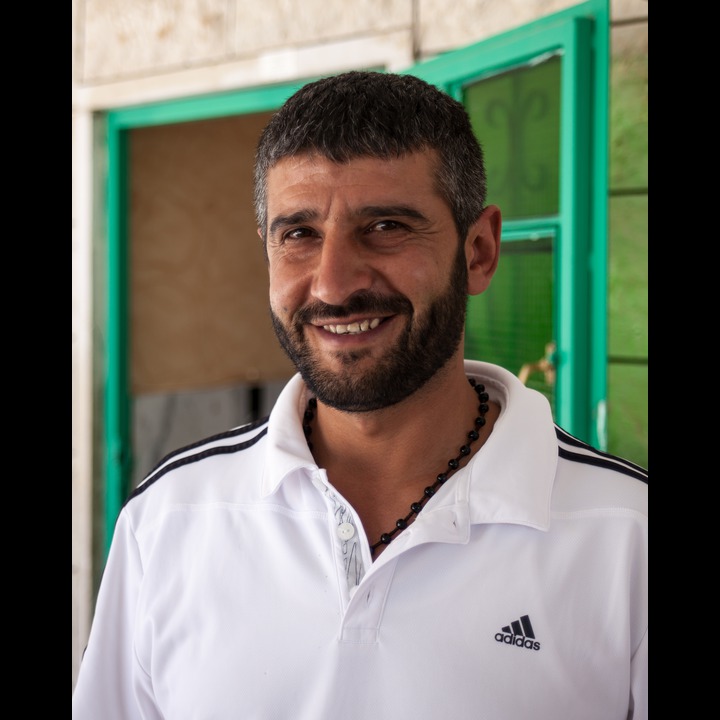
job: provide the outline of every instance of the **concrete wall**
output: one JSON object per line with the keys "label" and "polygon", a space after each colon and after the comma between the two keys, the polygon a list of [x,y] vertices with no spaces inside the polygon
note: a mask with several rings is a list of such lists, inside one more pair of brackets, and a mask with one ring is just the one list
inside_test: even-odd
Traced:
{"label": "concrete wall", "polygon": [[[93,273],[93,226],[102,219],[95,210],[99,189],[92,185],[102,162],[94,136],[93,113],[106,109],[285,81],[365,66],[382,66],[389,70],[403,69],[418,60],[480,40],[577,3],[570,0],[406,0],[302,0],[73,0],[72,221],[73,276],[72,313],[72,431],[73,637],[72,670],[73,686],[89,629],[93,603],[92,530],[94,397],[104,380],[92,375],[94,348],[103,341],[96,331],[92,301]],[[614,28],[643,27],[647,39],[648,0],[613,0],[611,9]]]}

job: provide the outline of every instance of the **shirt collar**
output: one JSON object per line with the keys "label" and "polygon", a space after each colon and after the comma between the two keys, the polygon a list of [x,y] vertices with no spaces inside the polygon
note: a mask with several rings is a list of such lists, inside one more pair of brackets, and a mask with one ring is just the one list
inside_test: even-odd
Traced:
{"label": "shirt collar", "polygon": [[458,502],[468,498],[470,523],[516,523],[545,530],[549,526],[551,497],[557,463],[557,444],[554,421],[549,403],[541,393],[528,388],[513,374],[501,367],[483,362],[465,360],[466,374],[484,384],[491,400],[500,404],[501,411],[489,438],[472,460],[457,487]]}
{"label": "shirt collar", "polygon": [[[515,375],[496,365],[478,361],[465,360],[466,374],[484,384],[491,400],[500,404],[501,411],[488,440],[472,459],[465,470],[458,473],[453,501],[459,505],[468,505],[469,513],[462,513],[470,523],[511,523],[546,529],[549,524],[551,495],[557,462],[557,443],[550,404],[543,395],[523,385]],[[298,470],[317,471],[317,466],[308,448],[302,425],[308,394],[301,375],[295,374],[280,393],[271,414],[268,430],[267,454],[262,485],[263,496],[274,493],[286,477]]]}
{"label": "shirt collar", "polygon": [[308,394],[304,383],[299,373],[292,377],[280,393],[271,412],[268,426],[266,459],[262,484],[262,493],[264,497],[275,492],[286,477],[298,469],[316,470],[317,466],[307,444],[302,425],[302,420],[307,404]]}

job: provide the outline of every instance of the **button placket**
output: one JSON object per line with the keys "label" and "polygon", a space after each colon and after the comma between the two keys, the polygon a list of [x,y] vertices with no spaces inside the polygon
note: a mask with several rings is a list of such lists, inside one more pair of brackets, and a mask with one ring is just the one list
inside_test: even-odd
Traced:
{"label": "button placket", "polygon": [[339,543],[342,556],[342,570],[345,576],[348,590],[351,590],[359,584],[365,573],[360,544],[360,537],[354,522],[351,508],[335,492],[333,488],[324,482],[316,483],[316,485],[322,492],[327,502],[335,525],[333,532]]}

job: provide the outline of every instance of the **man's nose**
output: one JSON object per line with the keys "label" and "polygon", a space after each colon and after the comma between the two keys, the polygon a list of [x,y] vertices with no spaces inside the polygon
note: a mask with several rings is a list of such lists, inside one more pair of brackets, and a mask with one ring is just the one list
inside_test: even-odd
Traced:
{"label": "man's nose", "polygon": [[312,290],[314,297],[328,304],[337,305],[344,304],[350,296],[358,291],[371,289],[373,278],[372,266],[360,240],[350,235],[338,232],[327,233],[323,240],[314,274]]}

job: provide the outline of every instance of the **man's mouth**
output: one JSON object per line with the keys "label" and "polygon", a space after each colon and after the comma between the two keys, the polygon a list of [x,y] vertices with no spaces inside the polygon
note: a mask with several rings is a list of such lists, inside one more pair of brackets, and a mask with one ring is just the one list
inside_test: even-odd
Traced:
{"label": "man's mouth", "polygon": [[381,318],[373,318],[347,324],[334,324],[322,325],[323,329],[333,334],[343,335],[348,334],[360,334],[378,327],[382,320]]}

